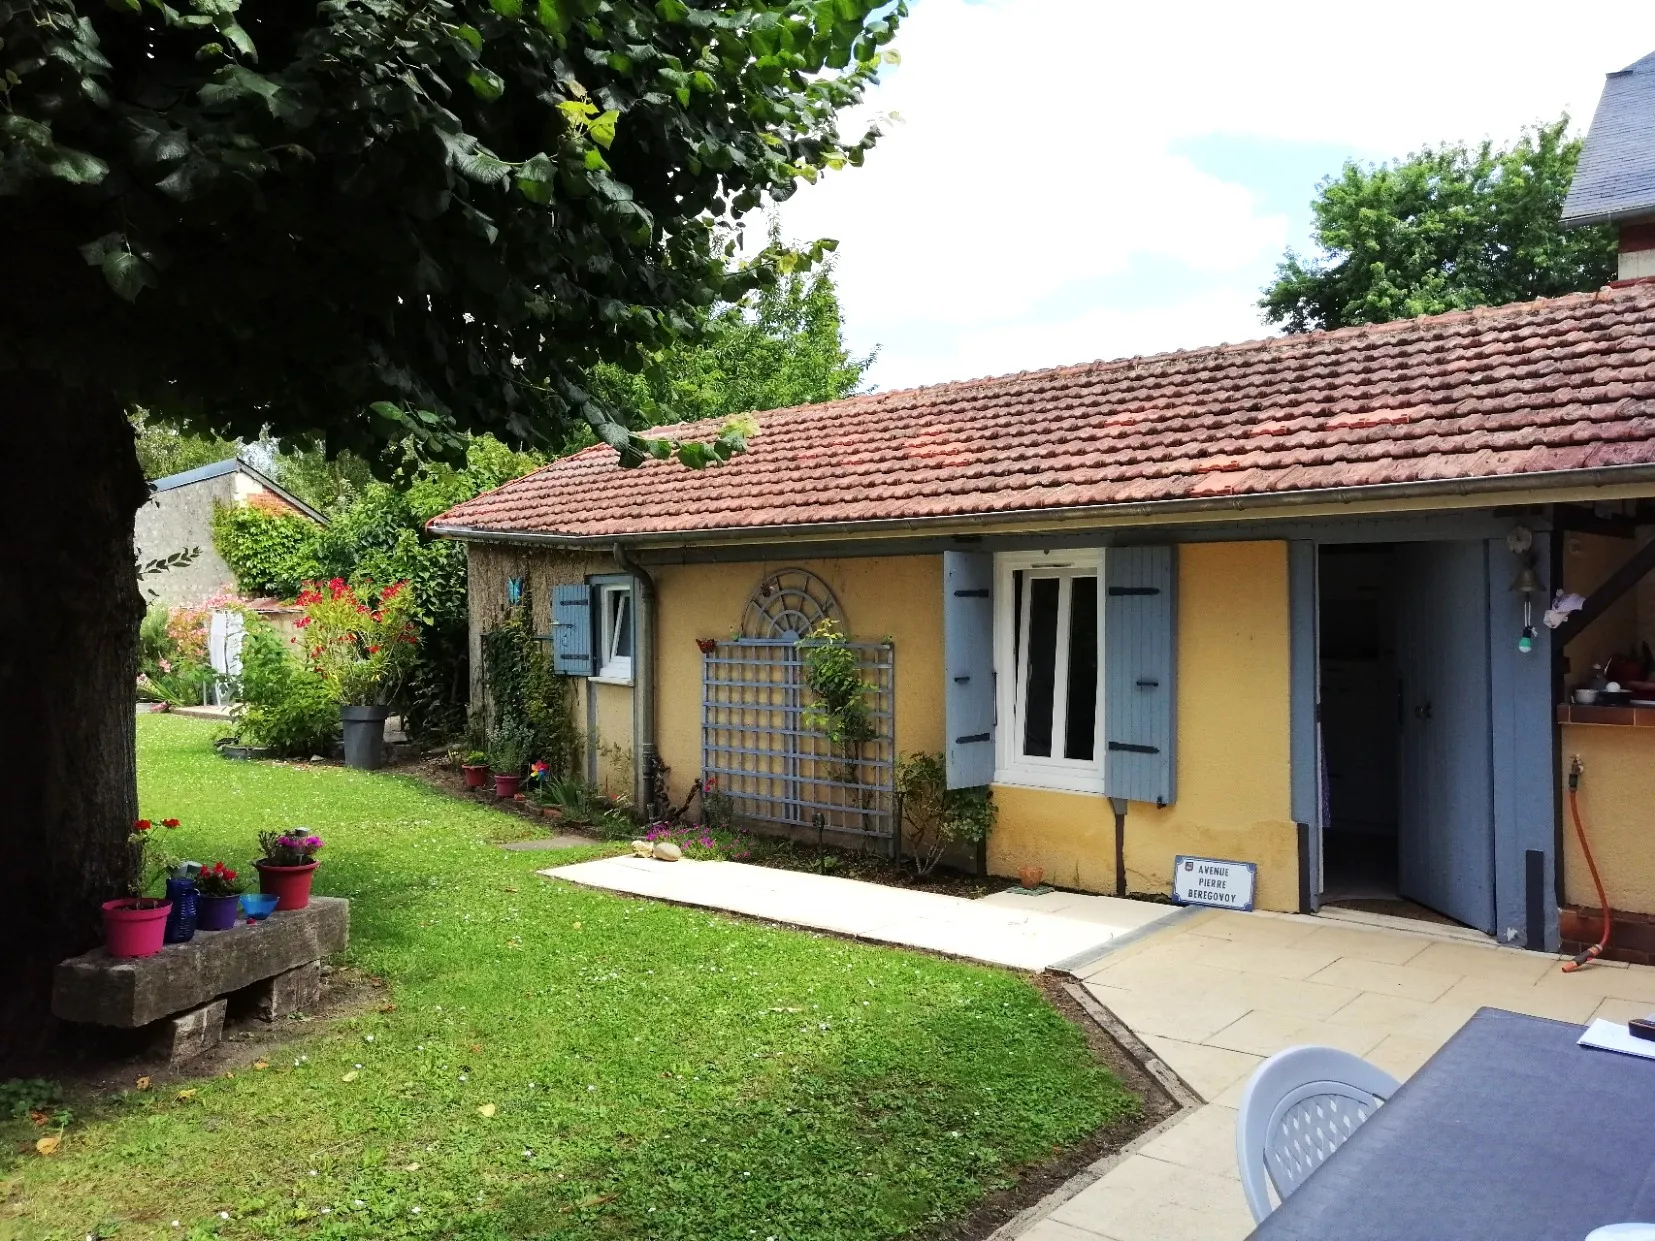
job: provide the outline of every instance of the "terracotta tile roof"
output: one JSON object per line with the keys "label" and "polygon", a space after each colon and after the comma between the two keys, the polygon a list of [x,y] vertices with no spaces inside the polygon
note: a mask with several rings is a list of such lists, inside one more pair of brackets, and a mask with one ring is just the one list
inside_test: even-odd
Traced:
{"label": "terracotta tile roof", "polygon": [[697,472],[667,461],[621,471],[607,447],[590,448],[456,507],[430,524],[438,531],[515,532],[601,539],[984,515],[1038,514],[1058,509],[1226,497],[1255,497],[1393,483],[1467,480],[1469,490],[1509,476],[1655,463],[1655,284],[1641,283],[1587,294],[1364,327],[883,393],[763,414],[749,453],[724,467]]}

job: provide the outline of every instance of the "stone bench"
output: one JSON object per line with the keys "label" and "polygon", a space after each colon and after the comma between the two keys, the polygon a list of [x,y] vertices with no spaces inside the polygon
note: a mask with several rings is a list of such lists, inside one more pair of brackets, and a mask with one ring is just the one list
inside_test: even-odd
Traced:
{"label": "stone bench", "polygon": [[166,945],[160,953],[143,958],[113,958],[101,947],[56,965],[51,1011],[61,1019],[129,1029],[165,1022],[160,1031],[172,1061],[177,1064],[219,1043],[228,995],[250,993],[257,1015],[268,1021],[315,1006],[320,998],[320,959],[347,947],[349,931],[349,903],[346,899],[313,896],[305,909],[279,912],[256,924],[241,923],[227,931],[200,931],[187,943]]}

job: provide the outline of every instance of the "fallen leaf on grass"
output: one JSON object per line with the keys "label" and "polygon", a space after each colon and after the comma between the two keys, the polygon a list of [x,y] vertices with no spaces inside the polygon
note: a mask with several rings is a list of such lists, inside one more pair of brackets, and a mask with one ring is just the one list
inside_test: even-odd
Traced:
{"label": "fallen leaf on grass", "polygon": [[344,1074],[341,1079],[344,1082],[351,1082],[357,1079],[358,1075],[358,1070],[353,1070]]}
{"label": "fallen leaf on grass", "polygon": [[43,1156],[49,1156],[56,1152],[61,1143],[61,1136],[54,1135],[40,1138],[34,1144],[36,1151]]}
{"label": "fallen leaf on grass", "polygon": [[36,1109],[29,1112],[29,1119],[37,1126],[43,1126],[48,1122],[49,1118],[48,1114]]}
{"label": "fallen leaf on grass", "polygon": [[486,1118],[495,1116],[497,1110],[496,1105],[492,1103],[480,1105],[477,1109],[478,1113]]}
{"label": "fallen leaf on grass", "polygon": [[518,888],[514,886],[504,888],[504,891],[508,893],[516,893],[518,890]]}
{"label": "fallen leaf on grass", "polygon": [[136,1081],[135,1085],[137,1089],[141,1091],[148,1090],[151,1084],[151,1078],[148,1076],[140,1076]]}
{"label": "fallen leaf on grass", "polygon": [[193,1088],[177,1091],[176,1099],[180,1101],[186,1101],[193,1098],[196,1094],[197,1090]]}
{"label": "fallen leaf on grass", "polygon": [[266,1070],[269,1066],[268,1061],[261,1059],[256,1061],[252,1064],[252,1068],[259,1071]]}
{"label": "fallen leaf on grass", "polygon": [[419,1162],[412,1162],[404,1166],[404,1170],[410,1172],[418,1171],[421,1166]]}
{"label": "fallen leaf on grass", "polygon": [[583,1209],[609,1202],[618,1197],[617,1192],[603,1195],[590,1197],[578,1203],[564,1206],[560,1209],[561,1213],[568,1213],[578,1209]]}
{"label": "fallen leaf on grass", "polygon": [[471,1044],[469,1049],[473,1053],[481,1054],[484,1050],[482,1044]]}
{"label": "fallen leaf on grass", "polygon": [[383,1014],[387,1014],[396,1011],[398,1006],[394,1002],[384,1004],[378,1007],[377,1011]]}

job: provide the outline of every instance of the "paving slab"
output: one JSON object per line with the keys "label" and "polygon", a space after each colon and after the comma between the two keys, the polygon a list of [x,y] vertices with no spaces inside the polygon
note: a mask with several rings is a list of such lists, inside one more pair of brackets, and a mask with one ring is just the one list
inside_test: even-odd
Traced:
{"label": "paving slab", "polygon": [[683,859],[676,862],[622,856],[545,869],[538,874],[603,889],[725,911],[884,943],[924,949],[1025,970],[1042,970],[1081,954],[1102,953],[1110,942],[1179,913],[1178,907],[1073,893],[1046,893],[1031,897],[1005,893],[976,900],[822,875],[732,862]]}
{"label": "paving slab", "polygon": [[1655,1008],[1655,971],[1653,967],[1597,964],[1567,976],[1558,969],[1564,958],[1504,947],[1456,928],[1391,919],[1364,921],[1279,914],[1212,911],[1172,918],[1078,973],[1089,993],[1130,1029],[1205,1101],[1073,1192],[1057,1191],[1024,1227],[995,1241],[1177,1241],[1239,1241],[1253,1229],[1233,1166],[1234,1115],[1249,1076],[1263,1059],[1297,1043],[1320,1043],[1349,1049],[1403,1080],[1410,1076],[1483,1005],[1581,1023],[1595,1014],[1622,1021]]}

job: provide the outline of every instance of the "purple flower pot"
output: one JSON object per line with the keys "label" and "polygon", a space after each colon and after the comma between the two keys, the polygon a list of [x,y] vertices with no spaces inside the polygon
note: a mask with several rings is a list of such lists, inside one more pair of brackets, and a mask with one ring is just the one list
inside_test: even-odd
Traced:
{"label": "purple flower pot", "polygon": [[197,929],[218,931],[231,929],[236,925],[239,911],[239,896],[198,896],[198,910]]}

